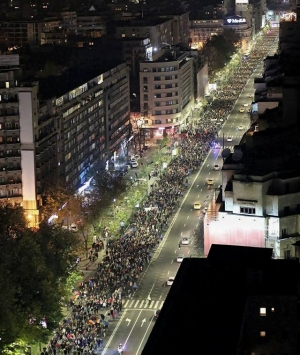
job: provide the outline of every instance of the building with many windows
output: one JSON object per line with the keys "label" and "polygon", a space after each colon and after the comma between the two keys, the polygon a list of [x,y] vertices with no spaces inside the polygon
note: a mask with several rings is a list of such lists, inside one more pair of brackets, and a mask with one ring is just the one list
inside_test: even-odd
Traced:
{"label": "building with many windows", "polygon": [[31,226],[37,226],[39,222],[39,209],[42,204],[41,195],[46,182],[52,179],[61,179],[77,188],[86,181],[86,174],[92,168],[105,163],[117,152],[127,147],[127,143],[131,130],[129,122],[129,78],[128,69],[125,64],[104,63],[92,69],[78,68],[55,78],[49,78],[39,82],[25,82],[19,79],[19,57],[14,55],[0,57],[0,201],[20,204],[24,207]]}
{"label": "building with many windows", "polygon": [[143,128],[149,130],[150,135],[162,133],[165,129],[168,132],[185,123],[186,117],[195,104],[194,93],[194,78],[193,59],[188,52],[178,52],[169,50],[165,50],[157,60],[140,62],[140,97],[141,117],[143,121]]}

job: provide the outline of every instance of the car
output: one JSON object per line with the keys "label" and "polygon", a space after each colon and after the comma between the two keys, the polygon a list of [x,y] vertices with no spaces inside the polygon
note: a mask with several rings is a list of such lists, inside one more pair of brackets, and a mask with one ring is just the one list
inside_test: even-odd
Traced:
{"label": "car", "polygon": [[167,286],[172,286],[172,285],[174,281],[175,277],[172,277],[172,276],[168,278],[167,282]]}
{"label": "car", "polygon": [[134,161],[136,162],[131,162],[131,167],[133,168],[137,168],[139,166],[138,162]]}
{"label": "car", "polygon": [[140,155],[136,154],[135,156],[134,154],[134,157],[136,161],[140,159]]}
{"label": "car", "polygon": [[240,108],[239,112],[242,113],[246,112],[245,111],[245,109],[244,108]]}
{"label": "car", "polygon": [[213,169],[217,171],[220,170],[220,166],[217,164],[215,164],[213,168]]}
{"label": "car", "polygon": [[239,125],[238,128],[238,130],[241,130],[239,131],[243,130],[243,126],[241,125]]}
{"label": "car", "polygon": [[208,185],[213,185],[214,184],[214,180],[210,178],[206,179],[206,181]]}
{"label": "car", "polygon": [[130,162],[137,162],[138,159],[134,156],[133,155],[130,159]]}
{"label": "car", "polygon": [[177,262],[180,263],[182,262],[185,256],[183,255],[185,254],[178,254],[177,257]]}
{"label": "car", "polygon": [[227,139],[228,142],[232,142],[232,137],[230,136],[228,136]]}
{"label": "car", "polygon": [[199,201],[195,201],[197,202],[194,202],[194,209],[196,210],[200,210],[201,208],[201,203]]}
{"label": "car", "polygon": [[180,242],[181,245],[189,245],[189,239],[187,238],[182,238]]}
{"label": "car", "polygon": [[244,107],[248,107],[249,105],[249,103],[244,103],[243,105]]}
{"label": "car", "polygon": [[159,315],[161,310],[159,309],[155,311],[154,314],[153,319],[156,320],[157,320],[157,319]]}

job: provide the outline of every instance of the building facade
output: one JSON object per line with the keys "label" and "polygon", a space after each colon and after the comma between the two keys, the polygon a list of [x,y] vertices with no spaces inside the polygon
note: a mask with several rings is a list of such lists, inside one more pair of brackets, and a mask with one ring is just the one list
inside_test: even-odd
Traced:
{"label": "building facade", "polygon": [[185,123],[185,120],[189,112],[194,106],[195,102],[194,95],[194,85],[193,58],[189,56],[189,52],[183,52],[174,54],[170,51],[166,51],[160,58],[154,61],[140,62],[140,97],[141,117],[143,121],[143,128],[149,130],[152,137],[155,134],[162,134],[165,129],[168,132]]}
{"label": "building facade", "polygon": [[128,69],[125,64],[115,65],[111,64],[96,74],[86,76],[86,80],[75,86],[70,87],[65,92],[63,82],[72,82],[62,75],[58,78],[53,88],[58,95],[44,94],[42,86],[51,86],[54,82],[26,82],[18,81],[19,65],[19,56],[0,56],[0,95],[1,99],[0,112],[0,201],[23,205],[29,225],[33,227],[38,226],[40,219],[41,196],[46,182],[52,179],[60,179],[75,187],[80,187],[86,180],[86,174],[91,168],[103,165],[115,154],[121,150],[126,148],[131,130],[129,122],[129,78]]}

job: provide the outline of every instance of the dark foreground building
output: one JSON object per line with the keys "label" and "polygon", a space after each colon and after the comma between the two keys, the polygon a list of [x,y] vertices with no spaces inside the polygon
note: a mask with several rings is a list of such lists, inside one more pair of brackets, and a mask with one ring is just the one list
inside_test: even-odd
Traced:
{"label": "dark foreground building", "polygon": [[151,334],[141,355],[228,354],[247,354],[251,355],[272,354],[298,354],[298,301],[299,263],[295,260],[272,260],[272,249],[217,245],[213,245],[207,259],[188,258],[184,259]]}

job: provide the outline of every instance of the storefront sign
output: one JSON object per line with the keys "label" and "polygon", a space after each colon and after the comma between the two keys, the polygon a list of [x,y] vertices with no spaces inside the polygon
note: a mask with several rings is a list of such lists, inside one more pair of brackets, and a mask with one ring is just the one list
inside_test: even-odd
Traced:
{"label": "storefront sign", "polygon": [[227,18],[226,20],[226,24],[234,24],[232,25],[239,24],[245,24],[246,22],[246,18],[242,17],[238,18]]}

